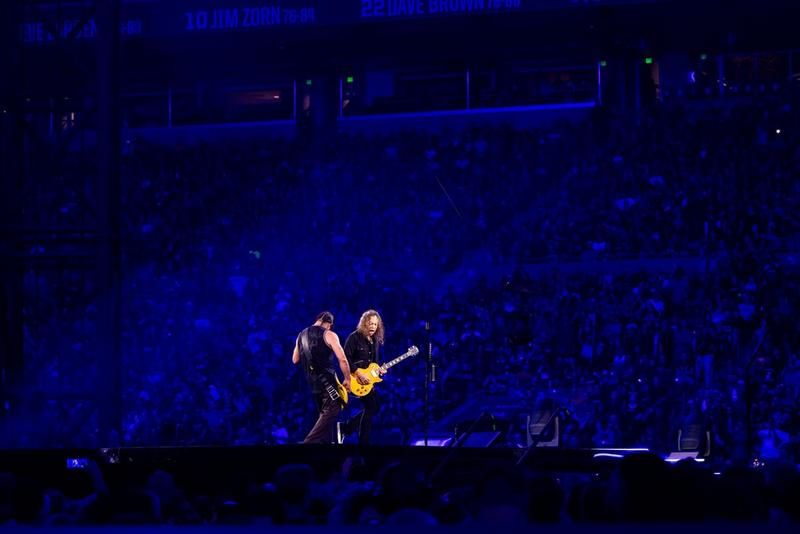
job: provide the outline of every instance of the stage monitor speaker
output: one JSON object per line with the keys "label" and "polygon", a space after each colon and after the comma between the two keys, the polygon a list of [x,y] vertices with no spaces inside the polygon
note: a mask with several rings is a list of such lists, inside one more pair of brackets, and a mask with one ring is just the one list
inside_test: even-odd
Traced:
{"label": "stage monitor speaker", "polygon": [[537,440],[536,447],[558,447],[560,439],[560,415],[555,417],[551,422],[552,410],[541,410],[529,415],[527,419],[527,444],[529,447]]}
{"label": "stage monitor speaker", "polygon": [[706,457],[710,455],[711,451],[711,436],[710,431],[706,429],[703,425],[697,424],[688,424],[678,430],[678,452],[694,451],[698,452],[702,457]]}

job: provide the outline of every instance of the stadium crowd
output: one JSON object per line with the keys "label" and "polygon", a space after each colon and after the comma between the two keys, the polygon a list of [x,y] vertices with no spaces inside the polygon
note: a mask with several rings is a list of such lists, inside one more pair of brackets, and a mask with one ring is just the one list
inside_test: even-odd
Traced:
{"label": "stadium crowd", "polygon": [[[340,337],[352,330],[364,308],[378,308],[388,328],[384,360],[427,341],[424,323],[429,320],[440,379],[432,385],[432,424],[477,395],[507,395],[530,409],[550,396],[573,411],[563,438],[568,446],[645,446],[662,452],[674,449],[678,429],[698,421],[711,431],[713,454],[728,461],[749,461],[752,455],[798,462],[798,337],[792,323],[798,312],[797,244],[800,155],[796,141],[797,116],[789,105],[660,109],[635,117],[597,113],[585,121],[532,130],[487,125],[461,131],[341,134],[325,142],[277,139],[164,146],[137,139],[127,146],[123,164],[123,429],[117,445],[266,444],[298,442],[316,416],[304,378],[289,362],[295,336],[322,308],[334,311]],[[74,392],[91,383],[92,305],[71,297],[80,281],[52,281],[30,275],[25,283],[52,314],[33,313],[26,334],[26,363],[35,388],[55,381]],[[384,441],[405,443],[422,426],[423,361],[420,357],[393,369],[380,390],[383,406],[374,426]],[[10,438],[10,446],[98,445],[91,401],[47,403],[39,411],[51,422],[34,421]],[[53,196],[54,212],[69,217],[72,198]],[[506,439],[510,446],[524,446],[524,432],[516,426]],[[752,433],[755,449],[748,456],[746,435]]]}

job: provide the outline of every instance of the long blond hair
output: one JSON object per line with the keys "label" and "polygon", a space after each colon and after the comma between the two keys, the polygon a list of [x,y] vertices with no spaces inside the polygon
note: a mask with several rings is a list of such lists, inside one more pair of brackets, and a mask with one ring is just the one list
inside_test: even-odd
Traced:
{"label": "long blond hair", "polygon": [[367,323],[371,317],[377,317],[378,321],[378,327],[373,337],[377,342],[379,344],[383,344],[385,331],[382,319],[379,313],[373,309],[369,309],[362,314],[357,327],[357,331],[365,337],[369,338],[369,333],[367,327]]}

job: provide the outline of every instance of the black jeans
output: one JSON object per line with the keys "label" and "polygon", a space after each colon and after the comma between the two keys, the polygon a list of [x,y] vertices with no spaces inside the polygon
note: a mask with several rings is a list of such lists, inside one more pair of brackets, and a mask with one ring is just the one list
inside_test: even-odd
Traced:
{"label": "black jeans", "polygon": [[[347,435],[358,433],[358,441],[360,445],[365,445],[369,444],[372,420],[379,410],[380,406],[379,396],[375,388],[370,393],[360,399],[362,403],[362,410],[357,413],[344,424],[344,430]],[[351,401],[357,397],[351,395],[350,399]]]}
{"label": "black jeans", "polygon": [[333,429],[341,409],[341,405],[339,399],[332,399],[326,388],[327,382],[322,382],[316,380],[312,382],[312,391],[319,414],[317,421],[304,439],[303,443],[332,443]]}

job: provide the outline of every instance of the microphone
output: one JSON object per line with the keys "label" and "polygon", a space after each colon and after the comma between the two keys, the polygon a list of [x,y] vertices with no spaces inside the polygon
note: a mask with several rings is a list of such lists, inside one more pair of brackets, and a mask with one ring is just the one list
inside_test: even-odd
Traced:
{"label": "microphone", "polygon": [[428,347],[427,360],[432,364],[432,351],[431,328],[431,324],[429,321],[425,321],[425,326],[427,342]]}

